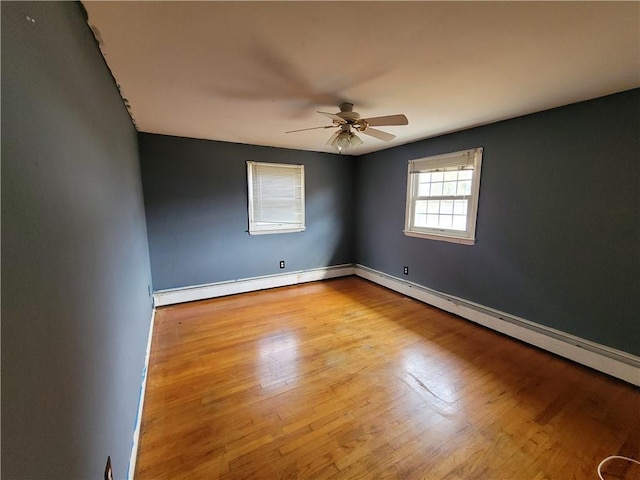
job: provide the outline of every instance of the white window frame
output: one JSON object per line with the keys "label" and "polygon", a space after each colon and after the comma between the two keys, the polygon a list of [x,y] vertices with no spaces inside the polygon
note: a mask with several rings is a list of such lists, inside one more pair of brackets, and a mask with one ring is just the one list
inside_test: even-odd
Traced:
{"label": "white window frame", "polygon": [[[305,192],[304,165],[271,163],[247,161],[248,209],[249,227],[248,234],[255,235],[300,232],[305,231]],[[274,174],[280,176],[280,182],[270,182],[267,176],[270,174],[273,178]],[[278,197],[281,205],[269,205],[269,200]],[[286,184],[290,181],[292,186]]]}
{"label": "white window frame", "polygon": [[[476,224],[479,194],[483,147],[417,159],[408,161],[407,191],[404,234],[408,236],[471,245],[475,244]],[[465,230],[460,230],[420,226],[415,225],[416,217],[415,212],[417,200],[427,200],[431,198],[441,199],[445,198],[462,199],[468,199],[467,207],[466,226]],[[419,196],[419,174],[424,173],[456,170],[457,169],[473,169],[470,195],[446,197]]]}

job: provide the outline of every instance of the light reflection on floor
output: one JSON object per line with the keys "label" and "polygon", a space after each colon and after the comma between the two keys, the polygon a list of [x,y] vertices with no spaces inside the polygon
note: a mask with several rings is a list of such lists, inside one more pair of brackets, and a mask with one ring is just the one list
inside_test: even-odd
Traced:
{"label": "light reflection on floor", "polygon": [[299,374],[299,342],[295,331],[281,331],[257,340],[257,348],[258,356],[256,366],[256,373],[263,388],[286,380],[295,379]]}
{"label": "light reflection on floor", "polygon": [[398,375],[411,389],[423,397],[435,410],[447,415],[455,413],[460,409],[459,401],[452,372],[442,372],[442,366],[435,363],[433,358],[426,355],[418,349],[407,349],[403,354],[401,367]]}

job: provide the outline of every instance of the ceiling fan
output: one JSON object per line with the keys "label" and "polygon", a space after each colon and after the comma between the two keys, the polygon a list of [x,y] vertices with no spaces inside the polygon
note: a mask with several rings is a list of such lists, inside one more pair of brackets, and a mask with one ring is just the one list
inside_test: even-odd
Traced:
{"label": "ceiling fan", "polygon": [[408,125],[408,120],[406,116],[402,114],[383,116],[361,119],[359,113],[353,111],[353,104],[349,103],[341,103],[339,106],[340,112],[335,114],[319,111],[317,112],[331,119],[332,125],[321,126],[289,131],[284,133],[291,133],[316,129],[339,128],[329,139],[326,144],[332,146],[340,151],[350,147],[356,147],[364,143],[355,133],[356,131],[373,137],[383,141],[389,141],[395,138],[395,135],[370,127],[373,126],[385,126]]}

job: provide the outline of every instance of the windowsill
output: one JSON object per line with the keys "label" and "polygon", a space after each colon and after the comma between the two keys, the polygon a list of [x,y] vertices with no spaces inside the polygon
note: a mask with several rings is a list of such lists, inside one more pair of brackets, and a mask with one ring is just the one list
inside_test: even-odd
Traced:
{"label": "windowsill", "polygon": [[251,235],[258,235],[271,234],[292,233],[301,232],[305,231],[306,228],[295,228],[291,229],[284,229],[262,230],[258,230],[249,231],[247,232]]}
{"label": "windowsill", "polygon": [[449,242],[454,243],[466,245],[475,245],[475,238],[458,237],[450,235],[420,232],[410,231],[404,230],[403,233],[407,236],[426,239]]}

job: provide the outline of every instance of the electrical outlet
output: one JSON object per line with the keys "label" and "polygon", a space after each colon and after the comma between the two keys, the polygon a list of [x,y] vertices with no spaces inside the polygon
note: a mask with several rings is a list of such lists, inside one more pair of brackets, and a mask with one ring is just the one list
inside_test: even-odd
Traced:
{"label": "electrical outlet", "polygon": [[114,478],[111,463],[110,456],[108,456],[104,473],[104,480],[114,480]]}
{"label": "electrical outlet", "polygon": [[409,273],[409,267],[404,265],[403,270],[404,275],[408,275]]}
{"label": "electrical outlet", "polygon": [[284,269],[285,267],[285,261],[283,260],[282,259],[279,263],[280,269]]}

